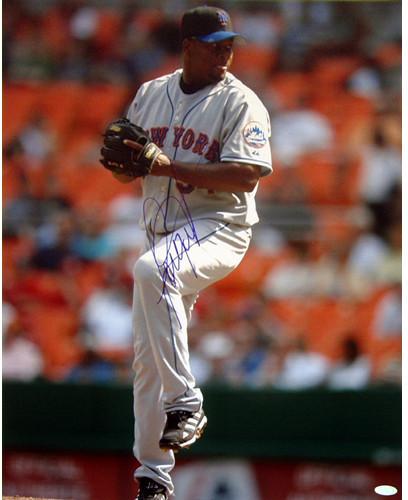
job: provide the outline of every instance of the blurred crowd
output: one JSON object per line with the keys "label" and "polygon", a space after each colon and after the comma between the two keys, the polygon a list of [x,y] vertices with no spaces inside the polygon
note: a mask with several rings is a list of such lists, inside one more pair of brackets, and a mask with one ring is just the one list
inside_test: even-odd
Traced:
{"label": "blurred crowd", "polygon": [[[289,389],[328,387],[332,389],[359,389],[375,384],[400,384],[402,315],[401,282],[402,237],[401,222],[401,3],[388,2],[219,2],[233,15],[234,27],[246,37],[246,44],[237,47],[232,71],[261,96],[271,115],[274,174],[261,180],[257,197],[262,222],[255,227],[253,244],[240,267],[231,276],[200,294],[190,330],[191,362],[198,383]],[[3,2],[3,377],[7,379],[129,383],[132,378],[132,268],[144,238],[138,224],[141,213],[140,185],[136,182],[123,187],[98,165],[101,132],[107,122],[123,113],[141,82],[179,67],[178,19],[181,12],[195,2],[158,2],[65,0],[44,2],[12,0]]]}

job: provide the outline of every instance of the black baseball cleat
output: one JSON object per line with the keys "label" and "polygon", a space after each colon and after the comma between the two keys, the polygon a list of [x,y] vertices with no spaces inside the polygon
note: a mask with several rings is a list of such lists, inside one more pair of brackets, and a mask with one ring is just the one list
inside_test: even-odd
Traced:
{"label": "black baseball cleat", "polygon": [[194,412],[183,410],[176,410],[167,412],[167,420],[164,431],[159,443],[160,448],[166,450],[171,449],[176,452],[181,449],[189,448],[196,440],[200,438],[207,423],[207,418],[201,408],[198,412]]}
{"label": "black baseball cleat", "polygon": [[168,500],[168,491],[166,487],[158,483],[152,479],[146,477],[138,478],[139,486],[139,490],[138,495],[135,500]]}

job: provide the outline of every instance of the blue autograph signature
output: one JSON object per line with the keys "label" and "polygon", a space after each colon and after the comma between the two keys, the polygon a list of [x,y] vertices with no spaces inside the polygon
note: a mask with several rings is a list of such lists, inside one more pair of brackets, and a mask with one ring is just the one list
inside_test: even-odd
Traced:
{"label": "blue autograph signature", "polygon": [[[189,253],[190,248],[196,244],[200,244],[194,223],[186,203],[173,196],[171,196],[160,202],[152,197],[146,198],[143,204],[143,216],[146,228],[147,226],[147,212],[154,212],[150,225],[151,232],[149,241],[151,250],[162,281],[162,291],[158,303],[159,303],[165,295],[168,299],[170,306],[176,314],[179,324],[180,321],[168,290],[168,283],[177,287],[176,273],[180,269],[182,260],[186,258],[195,276],[197,276],[194,265],[190,258]],[[180,231],[176,231],[177,219],[172,223],[168,224],[166,207],[170,201],[174,202],[184,218],[187,222]],[[164,256],[157,251],[157,238],[160,237],[160,243],[164,237],[165,245],[165,252]],[[156,235],[156,229],[159,224],[164,234]]]}

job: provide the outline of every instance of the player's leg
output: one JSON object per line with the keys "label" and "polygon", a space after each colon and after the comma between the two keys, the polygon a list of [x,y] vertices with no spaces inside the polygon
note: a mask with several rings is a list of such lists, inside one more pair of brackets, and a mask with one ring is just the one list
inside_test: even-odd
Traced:
{"label": "player's leg", "polygon": [[183,393],[184,399],[184,408],[195,411],[201,407],[202,399],[202,394],[195,386],[195,380],[191,373],[188,361],[188,351],[187,330],[188,320],[191,315],[190,307],[185,307],[182,295],[177,291],[172,298],[171,305],[167,297],[162,297],[162,281],[149,251],[135,264],[135,278],[136,288],[140,301],[140,312],[138,316],[142,316],[146,324],[146,329],[154,359],[153,364],[163,387],[162,401],[174,400],[175,396]]}
{"label": "player's leg", "polygon": [[202,407],[202,392],[196,387],[189,363],[187,326],[188,320],[183,297],[196,294],[202,289],[229,274],[241,261],[248,247],[250,239],[250,230],[232,225],[227,225],[211,220],[202,220],[194,223],[195,238],[191,238],[191,225],[185,229],[181,229],[171,235],[158,241],[151,250],[143,254],[135,265],[135,279],[141,299],[141,306],[143,310],[154,357],[163,385],[163,397],[166,412],[173,410],[184,410],[196,412]]}
{"label": "player's leg", "polygon": [[186,316],[187,322],[187,324],[189,324],[191,319],[195,304],[198,298],[198,293],[194,293],[189,295],[184,295],[182,298]]}
{"label": "player's leg", "polygon": [[134,360],[133,364],[134,374],[133,392],[134,396],[134,455],[141,465],[135,472],[135,477],[139,479],[145,477],[149,478],[166,486],[170,493],[174,490],[170,475],[175,462],[172,450],[165,451],[159,448],[159,442],[166,420],[162,399],[162,386],[151,348],[144,317],[144,313],[140,303],[140,298],[135,287],[133,300],[134,322]]}

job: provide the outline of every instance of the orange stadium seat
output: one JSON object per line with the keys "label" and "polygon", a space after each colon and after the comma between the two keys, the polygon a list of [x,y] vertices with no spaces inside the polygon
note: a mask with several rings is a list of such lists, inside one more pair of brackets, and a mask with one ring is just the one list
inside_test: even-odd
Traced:
{"label": "orange stadium seat", "polygon": [[31,315],[32,324],[31,328],[39,337],[44,338],[46,334],[43,332],[53,332],[52,336],[60,338],[76,338],[80,324],[80,319],[76,311],[67,306],[40,305],[36,305],[32,308]]}
{"label": "orange stadium seat", "polygon": [[106,270],[106,266],[104,262],[88,262],[84,264],[79,273],[75,276],[75,279],[78,291],[80,304],[84,302],[90,295],[94,290],[103,284],[105,278]]}
{"label": "orange stadium seat", "polygon": [[69,284],[66,277],[60,273],[31,269],[27,269],[22,272],[12,291],[14,299],[18,302],[33,302],[50,307],[57,307],[66,305],[69,300],[67,293]]}
{"label": "orange stadium seat", "polygon": [[311,203],[324,204],[328,204],[350,205],[359,201],[359,184],[358,180],[361,169],[361,158],[357,156],[349,159],[348,161],[340,162],[336,156],[329,151],[315,151],[317,152],[307,153],[299,157],[294,166],[294,170],[296,177],[304,188],[307,200]]}
{"label": "orange stadium seat", "polygon": [[13,162],[3,158],[2,179],[2,195],[3,207],[6,202],[10,201],[19,196],[21,192],[21,179],[19,175],[16,175]]}
{"label": "orange stadium seat", "polygon": [[296,177],[304,187],[306,198],[309,203],[325,203],[329,204],[338,202],[336,198],[338,187],[336,183],[336,176],[337,166],[333,155],[325,151],[317,151],[319,152],[307,153],[298,158],[294,166]]}
{"label": "orange stadium seat", "polygon": [[180,67],[180,60],[179,56],[168,55],[164,59],[159,66],[149,71],[143,73],[143,80],[148,81],[154,79],[160,76],[174,72],[178,68]]}
{"label": "orange stadium seat", "polygon": [[276,255],[270,255],[254,247],[250,247],[244,258],[238,267],[227,276],[213,285],[219,291],[225,291],[229,294],[238,290],[242,290],[247,294],[259,290],[266,275],[271,269],[282,257],[280,254]]}
{"label": "orange stadium seat", "polygon": [[392,361],[397,361],[401,362],[402,356],[402,341],[401,337],[393,337],[395,338],[376,339],[371,342],[368,348],[367,353],[372,361],[373,365],[374,377],[382,377],[387,365]]}
{"label": "orange stadium seat", "polygon": [[365,129],[373,120],[375,111],[373,102],[364,97],[341,91],[332,88],[326,92],[322,92],[317,87],[311,98],[310,103],[311,108],[321,113],[328,118],[335,130],[335,138],[338,145],[344,145],[353,140],[356,134],[363,134],[360,139],[364,138]]}
{"label": "orange stadium seat", "polygon": [[91,130],[83,129],[79,129],[74,125],[70,132],[66,136],[61,146],[59,158],[59,162],[60,166],[68,169],[69,171],[74,166],[78,166],[85,162],[89,162],[89,158],[95,151],[96,147],[98,150],[98,154],[102,143],[102,139],[101,134],[98,134]]}
{"label": "orange stadium seat", "polygon": [[85,86],[81,104],[79,108],[75,125],[78,129],[85,130],[99,134],[102,133],[107,123],[113,119],[123,115],[125,107],[129,104],[129,98],[128,87],[124,85],[100,84],[91,84]]}
{"label": "orange stadium seat", "polygon": [[45,186],[47,179],[50,173],[48,164],[44,162],[40,164],[34,168],[27,168],[25,171],[26,181],[30,188],[30,193],[40,198],[44,194]]}
{"label": "orange stadium seat", "polygon": [[230,320],[236,320],[237,315],[242,312],[243,305],[247,302],[250,296],[250,292],[243,287],[235,287],[237,288],[223,289],[218,289],[217,291],[224,315],[224,320],[226,323]]}
{"label": "orange stadium seat", "polygon": [[378,64],[383,68],[389,68],[393,66],[399,66],[402,62],[402,48],[401,43],[397,42],[387,42],[380,46],[375,52],[374,56]]}
{"label": "orange stadium seat", "polygon": [[44,369],[44,375],[48,378],[57,380],[64,377],[68,370],[80,361],[83,350],[77,339],[77,335],[79,327],[79,318],[76,312],[67,307],[62,307],[35,305],[25,308],[24,314],[24,324],[33,340],[38,344],[43,354],[45,364]]}
{"label": "orange stadium seat", "polygon": [[61,178],[61,182],[64,191],[76,208],[85,208],[94,205],[99,205],[104,206],[116,197],[127,193],[131,195],[135,188],[133,183],[123,184],[118,182],[113,179],[111,173],[98,164],[84,164],[79,166],[73,165],[64,167],[62,170],[64,172]]}
{"label": "orange stadium seat", "polygon": [[258,188],[257,195],[257,199],[266,201],[278,191],[282,187],[285,182],[285,168],[280,163],[278,159],[272,157],[273,171],[271,174],[261,178]]}
{"label": "orange stadium seat", "polygon": [[341,353],[341,342],[345,335],[352,331],[359,335],[358,329],[356,331],[355,310],[355,304],[352,302],[344,301],[340,299],[322,298],[311,302],[305,315],[305,328],[307,332],[307,336],[308,344],[311,349],[322,353],[332,359],[338,358]]}
{"label": "orange stadium seat", "polygon": [[32,250],[33,242],[30,237],[24,236],[26,237],[16,237],[8,238],[4,237],[2,240],[2,261],[3,283],[3,292],[11,287],[12,287],[18,277],[18,266],[20,262],[24,262],[31,254]]}
{"label": "orange stadium seat", "polygon": [[305,315],[307,308],[307,302],[304,298],[286,297],[284,298],[273,298],[269,303],[269,308],[272,314],[287,327],[288,331],[294,331],[296,332],[303,331],[305,323]]}
{"label": "orange stadium seat", "polygon": [[232,68],[233,73],[238,75],[242,74],[246,75],[251,74],[269,75],[273,69],[277,61],[277,51],[267,46],[259,45],[251,43],[246,43],[248,44],[237,47],[234,53]]}
{"label": "orange stadium seat", "polygon": [[60,54],[64,52],[69,44],[72,42],[70,31],[70,21],[68,16],[61,11],[60,5],[56,4],[48,8],[46,15],[41,16],[41,33],[48,45],[55,53]]}
{"label": "orange stadium seat", "polygon": [[337,359],[341,352],[341,342],[345,335],[352,331],[360,337],[360,332],[356,329],[355,312],[355,308],[353,304],[339,299],[327,298],[311,298],[302,297],[298,298],[291,298],[275,299],[271,301],[269,306],[272,312],[285,326],[287,330],[287,335],[303,335],[309,349],[323,354],[332,359]]}
{"label": "orange stadium seat", "polygon": [[3,86],[3,144],[6,145],[21,131],[35,111],[40,97],[42,87],[35,84],[18,84],[8,83]]}
{"label": "orange stadium seat", "polygon": [[42,114],[49,120],[59,137],[61,146],[74,123],[74,120],[83,104],[84,87],[76,82],[54,82],[43,86],[39,106]]}
{"label": "orange stadium seat", "polygon": [[374,111],[374,105],[371,100],[365,97],[333,88],[329,90],[322,92],[317,88],[314,89],[311,101],[312,107],[328,117],[337,116],[344,116],[346,114],[350,114],[354,116],[371,116]]}
{"label": "orange stadium seat", "polygon": [[121,17],[117,11],[112,9],[100,9],[98,12],[98,22],[96,30],[93,39],[97,46],[102,49],[106,48],[108,49],[113,47],[117,38],[118,40],[119,31],[121,24]]}
{"label": "orange stadium seat", "polygon": [[158,7],[145,7],[136,10],[136,8],[131,22],[135,29],[140,30],[151,32],[157,28],[163,23],[165,16],[164,11]]}
{"label": "orange stadium seat", "polygon": [[359,181],[362,169],[362,156],[356,155],[339,167],[337,171],[337,181],[338,187],[337,198],[339,203],[351,205],[360,203],[360,181]]}
{"label": "orange stadium seat", "polygon": [[354,56],[341,55],[337,56],[332,56],[322,57],[318,59],[312,70],[312,77],[317,88],[339,86],[343,85],[349,76],[358,68],[361,63],[361,58]]}
{"label": "orange stadium seat", "polygon": [[302,72],[280,72],[273,75],[272,76],[269,83],[266,88],[266,92],[272,94],[273,99],[277,101],[282,108],[286,109],[290,109],[297,106],[303,97],[307,97],[310,91],[311,83],[307,74]]}

